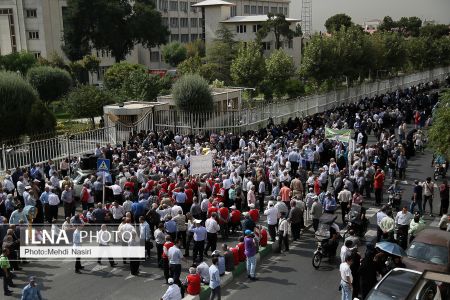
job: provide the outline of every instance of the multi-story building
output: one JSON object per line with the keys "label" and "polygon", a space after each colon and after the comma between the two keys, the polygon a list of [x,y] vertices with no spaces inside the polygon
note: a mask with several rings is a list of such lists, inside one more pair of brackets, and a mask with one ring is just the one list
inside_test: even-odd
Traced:
{"label": "multi-story building", "polygon": [[[64,57],[61,47],[63,42],[64,14],[67,5],[66,0],[0,0],[0,54],[4,55],[16,51],[27,51],[33,53],[37,57],[48,57],[52,52]],[[153,0],[157,10],[161,12],[163,20],[171,32],[169,41],[177,41],[187,43],[203,37],[202,20],[202,8],[194,6],[201,0]],[[230,17],[237,16],[265,15],[269,12],[275,12],[289,15],[289,0],[234,0],[230,13]],[[145,65],[150,69],[167,69],[168,67],[163,61],[161,53],[163,46],[148,49],[138,44],[127,57],[126,60],[133,63],[139,63]],[[106,69],[114,63],[114,58],[106,51],[93,50],[93,54],[99,57],[101,61],[98,79],[101,80]],[[224,20],[218,18],[217,23]]]}

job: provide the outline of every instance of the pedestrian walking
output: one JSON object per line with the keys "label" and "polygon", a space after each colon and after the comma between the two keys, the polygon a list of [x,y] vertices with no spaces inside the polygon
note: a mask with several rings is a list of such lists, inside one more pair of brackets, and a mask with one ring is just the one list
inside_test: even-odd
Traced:
{"label": "pedestrian walking", "polygon": [[244,243],[245,249],[244,253],[246,258],[246,262],[247,276],[252,280],[256,280],[256,261],[257,245],[254,239],[254,235],[252,231],[248,230],[247,230],[243,233],[245,234]]}
{"label": "pedestrian walking", "polygon": [[211,289],[210,300],[214,300],[215,299],[220,300],[221,298],[221,283],[220,274],[219,270],[218,265],[219,260],[218,257],[213,257],[211,266],[209,268],[209,278],[210,276],[209,286]]}
{"label": "pedestrian walking", "polygon": [[278,234],[278,244],[279,242],[278,248],[279,246],[278,252],[281,253],[283,244],[284,244],[284,251],[287,252],[289,251],[289,223],[287,219],[286,220],[286,215],[285,213],[281,213],[281,217],[279,221]]}
{"label": "pedestrian walking", "polygon": [[30,276],[28,285],[25,286],[22,291],[22,295],[21,300],[42,300],[42,297],[39,289],[36,283],[36,281],[34,276]]}
{"label": "pedestrian walking", "polygon": [[8,257],[9,253],[9,249],[7,248],[3,248],[2,253],[0,257],[0,266],[1,274],[3,277],[3,291],[5,296],[9,296],[13,293],[12,292],[8,287],[10,286],[14,286],[12,279],[12,275],[10,271],[10,265]]}
{"label": "pedestrian walking", "polygon": [[444,179],[442,183],[439,187],[440,197],[441,204],[440,207],[440,211],[439,216],[441,216],[448,213],[449,201],[449,191],[450,189],[448,184],[447,179]]}
{"label": "pedestrian walking", "polygon": [[352,288],[353,278],[352,273],[350,268],[352,263],[352,257],[353,256],[350,255],[346,256],[345,261],[340,264],[340,269],[339,267],[341,279],[340,283],[341,299],[342,300],[352,300],[352,292],[353,286]]}

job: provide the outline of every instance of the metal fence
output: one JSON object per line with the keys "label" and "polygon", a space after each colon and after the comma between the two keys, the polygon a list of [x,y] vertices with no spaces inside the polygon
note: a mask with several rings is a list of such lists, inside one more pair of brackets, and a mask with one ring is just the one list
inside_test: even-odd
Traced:
{"label": "metal fence", "polygon": [[431,70],[382,81],[367,83],[347,89],[337,90],[322,94],[308,96],[277,103],[263,104],[251,109],[239,111],[205,113],[188,113],[176,111],[158,111],[147,114],[137,122],[133,124],[118,123],[114,126],[69,135],[59,136],[15,145],[1,144],[0,172],[17,167],[29,166],[31,163],[44,162],[51,159],[57,163],[62,159],[71,156],[79,156],[88,152],[93,152],[97,144],[104,145],[108,143],[115,144],[121,144],[129,139],[130,132],[153,130],[159,131],[168,130],[182,134],[206,134],[219,131],[238,133],[265,127],[270,116],[276,124],[286,120],[291,117],[300,117],[328,110],[338,105],[352,103],[364,97],[370,97],[436,79],[443,81],[450,72],[450,67],[442,67]]}

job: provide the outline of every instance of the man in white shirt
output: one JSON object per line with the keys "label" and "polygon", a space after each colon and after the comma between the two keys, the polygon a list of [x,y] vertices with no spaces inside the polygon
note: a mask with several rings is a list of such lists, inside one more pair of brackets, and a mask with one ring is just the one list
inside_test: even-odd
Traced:
{"label": "man in white shirt", "polygon": [[264,211],[264,215],[268,216],[267,217],[268,230],[271,238],[272,242],[275,242],[276,238],[276,230],[279,214],[278,210],[274,205],[273,201],[269,201],[268,206],[268,208]]}
{"label": "man in white shirt", "polygon": [[213,212],[215,213],[212,213],[210,218],[206,220],[205,225],[207,233],[207,244],[205,248],[204,253],[207,257],[207,253],[210,248],[213,253],[216,249],[217,243],[217,234],[220,230],[220,227],[216,220],[217,218],[217,213]]}
{"label": "man in white shirt", "polygon": [[48,197],[49,211],[49,215],[50,215],[48,219],[51,220],[56,220],[58,215],[58,208],[60,201],[60,200],[57,194],[54,193],[52,188],[50,188]]}
{"label": "man in white shirt", "polygon": [[352,289],[353,289],[352,285],[353,279],[350,267],[352,263],[352,257],[349,255],[345,257],[345,261],[340,264],[340,277],[341,275],[340,287],[342,295],[342,300],[352,300]]}
{"label": "man in white shirt", "polygon": [[398,230],[397,233],[397,239],[399,239],[399,245],[404,249],[408,248],[407,247],[407,239],[408,235],[409,225],[414,216],[413,214],[409,212],[407,206],[404,206],[401,211],[400,211],[396,214],[395,221],[395,226],[396,224]]}
{"label": "man in white shirt", "polygon": [[174,284],[174,280],[173,278],[169,278],[168,281],[169,286],[165,293],[160,300],[182,300],[181,291],[178,285],[176,284]]}
{"label": "man in white shirt", "polygon": [[345,262],[345,258],[349,255],[351,255],[351,251],[353,250],[353,241],[351,240],[346,240],[341,248],[340,256],[341,260],[341,262]]}
{"label": "man in white shirt", "polygon": [[116,180],[114,185],[109,186],[105,186],[105,188],[107,188],[111,189],[113,193],[114,201],[119,202],[117,203],[122,203],[122,189],[120,185],[119,184],[119,180]]}
{"label": "man in white shirt", "polygon": [[181,243],[181,240],[177,240],[175,244],[168,250],[169,265],[170,271],[170,275],[173,279],[176,284],[180,284],[181,266],[181,260],[183,259],[183,255],[179,247],[180,247]]}
{"label": "man in white shirt", "polygon": [[117,202],[113,202],[110,208],[110,210],[113,216],[114,222],[118,224],[121,222],[125,214],[125,210],[124,210],[123,206],[119,205]]}

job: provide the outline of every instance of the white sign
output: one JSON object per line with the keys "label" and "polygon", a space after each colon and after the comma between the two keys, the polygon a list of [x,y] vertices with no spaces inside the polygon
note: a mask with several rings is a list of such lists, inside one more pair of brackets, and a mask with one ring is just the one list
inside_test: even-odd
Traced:
{"label": "white sign", "polygon": [[212,156],[211,154],[208,154],[204,155],[190,156],[190,174],[193,175],[197,175],[211,173],[212,171]]}

